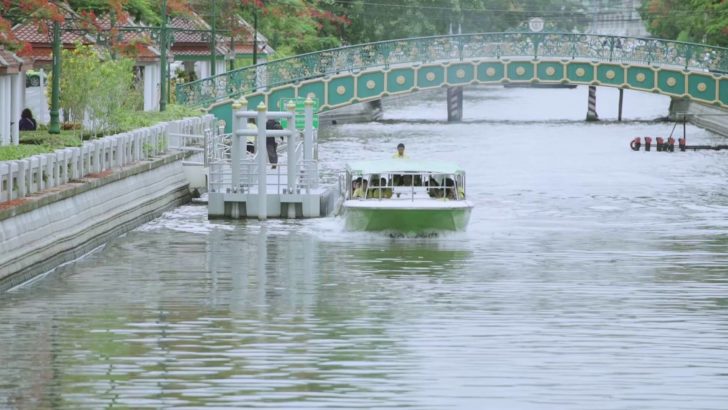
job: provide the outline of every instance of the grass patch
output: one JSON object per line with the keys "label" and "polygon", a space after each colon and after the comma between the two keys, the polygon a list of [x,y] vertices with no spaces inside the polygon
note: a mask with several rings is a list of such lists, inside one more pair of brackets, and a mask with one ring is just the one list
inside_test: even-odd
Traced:
{"label": "grass patch", "polygon": [[8,146],[0,146],[0,161],[18,160],[29,157],[34,155],[52,152],[53,148],[43,145],[10,145]]}
{"label": "grass patch", "polygon": [[54,149],[68,147],[77,147],[82,145],[81,137],[78,130],[62,130],[60,134],[49,134],[47,130],[38,130],[34,131],[24,131],[20,132],[20,145],[43,145]]}
{"label": "grass patch", "polygon": [[118,120],[119,127],[121,128],[120,132],[126,132],[134,129],[152,126],[161,122],[171,121],[188,117],[197,117],[203,114],[199,109],[176,105],[168,105],[166,111],[162,112],[133,112],[123,114]]}

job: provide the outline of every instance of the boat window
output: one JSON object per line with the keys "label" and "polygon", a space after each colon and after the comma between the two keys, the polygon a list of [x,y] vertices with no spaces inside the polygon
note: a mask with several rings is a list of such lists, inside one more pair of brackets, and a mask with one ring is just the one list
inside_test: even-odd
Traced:
{"label": "boat window", "polygon": [[421,172],[399,172],[395,173],[369,174],[353,174],[349,180],[350,189],[347,193],[350,198],[380,200],[386,199],[403,200],[425,199],[429,198],[438,199],[463,200],[465,198],[464,185],[465,174],[461,173],[445,174]]}

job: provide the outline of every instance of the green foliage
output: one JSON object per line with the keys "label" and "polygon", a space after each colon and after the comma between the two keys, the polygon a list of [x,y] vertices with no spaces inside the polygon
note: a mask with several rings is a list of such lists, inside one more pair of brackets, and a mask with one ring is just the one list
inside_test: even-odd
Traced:
{"label": "green foliage", "polygon": [[132,111],[140,105],[141,99],[141,93],[134,85],[133,60],[126,58],[113,60],[107,55],[99,55],[95,49],[89,46],[78,44],[74,50],[63,50],[62,54],[60,106],[68,114],[72,122],[83,123],[86,115],[90,121],[93,133],[103,133],[120,127],[118,122],[125,112]]}
{"label": "green foliage", "polygon": [[119,132],[123,132],[154,125],[163,122],[171,121],[187,117],[195,117],[203,114],[200,110],[191,108],[186,106],[174,105],[168,105],[166,111],[162,112],[125,112],[118,117]]}
{"label": "green foliage", "polygon": [[[153,25],[157,25],[161,23],[161,19],[158,13],[158,6],[156,1],[146,0],[126,0],[123,9],[127,11],[134,20]],[[109,12],[114,9],[108,0],[67,0],[67,2],[75,11],[92,11],[97,15],[101,15]]]}
{"label": "green foliage", "polygon": [[[265,2],[265,9],[259,12],[259,30],[265,35],[276,50],[276,58],[336,47],[342,44],[357,44],[392,39],[447,34],[452,23],[454,32],[460,26],[463,32],[492,32],[514,30],[527,30],[527,20],[532,17],[543,17],[546,22],[546,30],[559,31],[581,30],[588,22],[584,12],[583,2],[578,0],[393,0],[374,2],[367,0],[352,0],[346,1],[324,0],[316,2],[306,2],[299,0]],[[249,22],[253,21],[253,4],[243,8],[242,15]]]}
{"label": "green foliage", "polygon": [[570,31],[582,29],[586,22],[582,2],[575,0],[395,0],[374,3],[366,0],[353,0],[345,2],[323,2],[325,8],[334,13],[347,16],[351,23],[342,27],[339,34],[346,44],[355,44],[392,39],[447,34],[451,24],[454,32],[461,28],[463,33],[484,32],[494,32],[527,29],[527,20],[532,17],[543,17],[546,23],[545,30],[558,31]]}
{"label": "green foliage", "polygon": [[[68,130],[62,130],[60,134],[49,134],[47,130],[39,130],[35,131],[26,131],[20,132],[20,143],[26,145],[44,145],[54,149],[66,147],[74,147],[82,145],[82,140],[78,135],[76,131]],[[92,136],[88,134],[84,136],[86,140]]]}
{"label": "green foliage", "polygon": [[728,2],[709,0],[648,0],[642,3],[640,13],[647,26],[648,31],[656,37],[721,46],[728,46]]}
{"label": "green foliage", "polygon": [[134,78],[133,69],[135,62],[127,57],[122,59],[102,61],[90,81],[95,85],[88,109],[93,125],[92,129],[103,131],[111,130],[119,127],[120,118],[138,107],[141,96],[134,86]]}
{"label": "green foliage", "polygon": [[287,0],[265,3],[265,9],[256,11],[253,5],[242,8],[241,14],[244,19],[252,24],[254,20],[254,13],[258,12],[258,28],[267,38],[276,51],[276,58],[280,58],[340,46],[342,41],[330,30],[326,30],[319,15],[324,11],[322,7],[314,3],[302,0]]}
{"label": "green foliage", "polygon": [[8,145],[6,146],[0,146],[0,161],[6,161],[23,159],[34,155],[52,152],[53,148],[43,145]]}

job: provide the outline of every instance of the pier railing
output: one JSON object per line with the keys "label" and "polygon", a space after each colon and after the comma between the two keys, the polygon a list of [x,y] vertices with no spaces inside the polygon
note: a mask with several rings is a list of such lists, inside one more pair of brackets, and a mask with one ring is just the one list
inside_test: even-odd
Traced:
{"label": "pier railing", "polygon": [[83,178],[103,176],[105,172],[118,169],[143,161],[147,161],[167,153],[171,147],[181,144],[175,138],[175,134],[184,134],[203,133],[205,129],[214,127],[215,119],[211,114],[201,117],[182,119],[103,138],[84,142],[82,146],[57,150],[51,153],[35,155],[26,159],[0,162],[0,203],[23,198],[39,192],[73,182],[83,182]]}

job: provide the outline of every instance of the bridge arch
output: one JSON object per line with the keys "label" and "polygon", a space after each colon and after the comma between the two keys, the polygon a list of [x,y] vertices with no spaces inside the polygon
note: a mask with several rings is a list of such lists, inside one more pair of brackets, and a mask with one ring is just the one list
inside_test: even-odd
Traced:
{"label": "bridge arch", "polygon": [[698,44],[656,39],[564,33],[479,33],[406,39],[364,44],[321,51],[243,68],[208,78],[176,86],[176,96],[179,103],[213,108],[219,112],[228,109],[225,102],[245,95],[250,109],[262,102],[273,108],[283,98],[311,96],[318,99],[321,111],[388,96],[447,86],[463,86],[471,84],[560,84],[605,86],[649,92],[693,100],[728,108],[728,49]]}
{"label": "bridge arch", "polygon": [[728,107],[728,80],[709,73],[700,73],[671,68],[632,64],[621,64],[572,60],[548,59],[528,60],[505,59],[501,60],[478,60],[419,64],[386,68],[369,68],[355,73],[347,72],[275,87],[265,91],[245,95],[251,109],[263,102],[270,107],[278,107],[278,100],[295,97],[310,97],[318,99],[320,110],[324,111],[389,96],[448,86],[511,84],[551,84],[604,86],[648,92],[690,99],[706,103]]}

